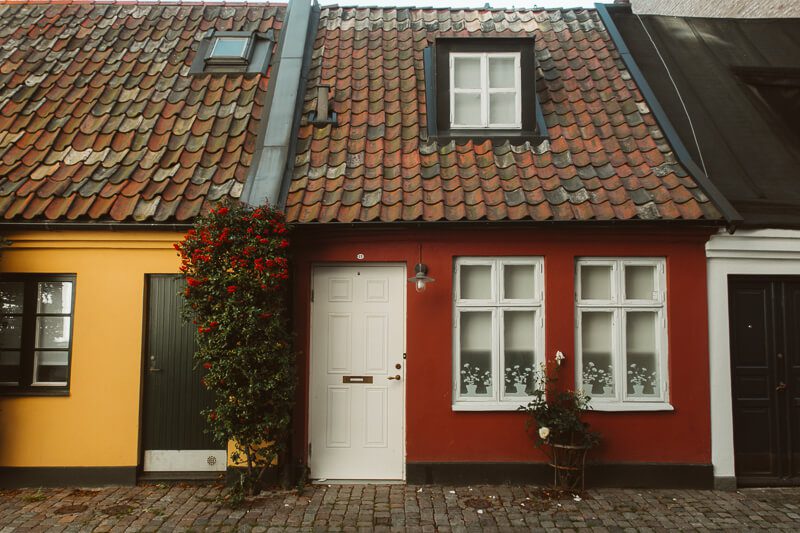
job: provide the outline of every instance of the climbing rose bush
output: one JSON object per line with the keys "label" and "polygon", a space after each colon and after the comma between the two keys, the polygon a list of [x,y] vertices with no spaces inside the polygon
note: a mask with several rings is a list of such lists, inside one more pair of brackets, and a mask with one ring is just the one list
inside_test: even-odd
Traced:
{"label": "climbing rose bush", "polygon": [[222,446],[231,440],[235,445],[231,460],[247,466],[237,485],[239,495],[256,493],[263,475],[272,464],[284,464],[292,413],[295,385],[294,359],[289,331],[287,305],[289,272],[287,255],[289,247],[288,232],[282,213],[269,207],[252,209],[238,203],[228,203],[200,218],[195,225],[175,247],[181,258],[180,269],[186,281],[184,313],[197,327],[198,350],[194,357],[206,371],[202,384],[214,394],[214,408],[204,411],[211,434]]}

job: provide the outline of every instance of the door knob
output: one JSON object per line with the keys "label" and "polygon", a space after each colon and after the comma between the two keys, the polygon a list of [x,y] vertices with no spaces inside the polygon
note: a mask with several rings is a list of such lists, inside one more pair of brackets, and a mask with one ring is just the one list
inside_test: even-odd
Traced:
{"label": "door knob", "polygon": [[786,389],[786,384],[782,382],[781,382],[776,386],[775,390],[778,391],[782,391]]}
{"label": "door knob", "polygon": [[401,380],[401,376],[399,374],[394,376],[390,376],[386,379],[391,380]]}

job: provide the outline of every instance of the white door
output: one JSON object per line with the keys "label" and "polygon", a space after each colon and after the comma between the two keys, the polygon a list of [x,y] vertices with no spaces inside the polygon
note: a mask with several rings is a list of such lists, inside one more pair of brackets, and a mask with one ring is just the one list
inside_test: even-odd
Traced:
{"label": "white door", "polygon": [[309,466],[312,479],[363,479],[400,480],[404,478],[404,380],[405,268],[401,266],[360,266],[328,266],[315,268],[313,278],[310,372],[310,420]]}

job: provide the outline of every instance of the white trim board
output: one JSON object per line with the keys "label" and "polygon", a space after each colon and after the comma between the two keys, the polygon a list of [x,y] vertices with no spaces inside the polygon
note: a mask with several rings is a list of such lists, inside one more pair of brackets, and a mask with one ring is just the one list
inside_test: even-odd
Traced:
{"label": "white trim board", "polygon": [[707,264],[711,417],[712,459],[715,478],[735,478],[730,351],[728,280],[729,275],[800,275],[800,231],[767,229],[763,230],[742,230],[730,235],[723,231],[712,237],[706,245]]}
{"label": "white trim board", "polygon": [[224,472],[227,468],[227,450],[145,450],[144,455],[143,472]]}

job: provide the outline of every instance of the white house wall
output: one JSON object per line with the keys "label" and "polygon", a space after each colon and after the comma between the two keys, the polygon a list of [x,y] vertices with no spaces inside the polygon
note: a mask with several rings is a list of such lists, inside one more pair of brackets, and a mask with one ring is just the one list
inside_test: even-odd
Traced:
{"label": "white house wall", "polygon": [[728,276],[733,275],[800,275],[800,231],[766,229],[762,230],[740,230],[731,235],[724,231],[712,237],[706,245],[708,286],[709,314],[712,458],[716,487],[722,489],[735,489],[734,449],[729,331]]}

